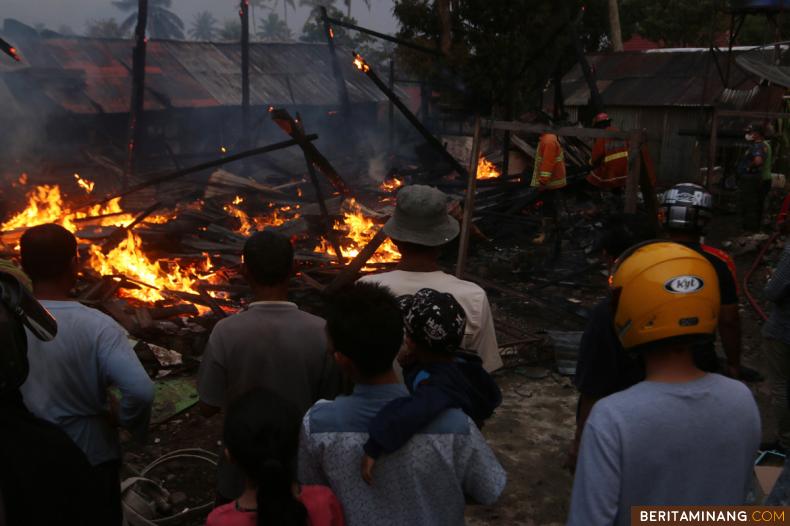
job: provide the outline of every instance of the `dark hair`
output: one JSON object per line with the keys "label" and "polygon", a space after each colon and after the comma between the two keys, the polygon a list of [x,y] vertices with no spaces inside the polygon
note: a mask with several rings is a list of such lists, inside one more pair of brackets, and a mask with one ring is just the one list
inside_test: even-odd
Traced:
{"label": "dark hair", "polygon": [[250,480],[257,484],[257,526],[271,525],[304,526],[308,523],[306,507],[292,495],[292,486],[296,479],[295,474],[301,416],[293,405],[274,392],[263,389],[255,389],[239,397],[229,405],[224,425],[224,442],[232,458]]}
{"label": "dark hair", "polygon": [[434,246],[421,245],[416,243],[405,241],[401,241],[393,238],[392,240],[401,254],[409,253],[410,254],[425,254],[432,253],[437,255],[440,255],[444,245]]}
{"label": "dark hair", "polygon": [[20,241],[21,261],[24,272],[33,280],[45,280],[58,278],[68,273],[72,260],[77,256],[77,242],[75,236],[60,225],[52,224],[45,224],[32,227],[23,234]]}
{"label": "dark hair", "polygon": [[613,257],[617,257],[633,246],[656,237],[656,232],[655,225],[651,224],[646,215],[642,214],[618,214],[610,217],[606,222],[603,234],[599,242],[600,248],[606,251],[609,256]]}
{"label": "dark hair", "polygon": [[259,285],[271,286],[284,282],[290,277],[293,270],[294,253],[292,244],[288,238],[280,234],[269,231],[255,232],[246,242],[243,249],[243,259],[251,278]]}
{"label": "dark hair", "polygon": [[379,285],[364,283],[357,283],[338,292],[330,299],[326,315],[328,332],[335,350],[351,359],[362,374],[368,377],[385,373],[391,368],[403,341],[403,327],[402,314],[397,300],[388,288]]}

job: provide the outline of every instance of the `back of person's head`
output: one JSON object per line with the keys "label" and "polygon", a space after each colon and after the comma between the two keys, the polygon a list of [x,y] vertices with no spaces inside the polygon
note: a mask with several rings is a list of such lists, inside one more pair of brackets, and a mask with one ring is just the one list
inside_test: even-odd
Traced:
{"label": "back of person's head", "polygon": [[77,255],[77,241],[73,234],[61,226],[54,224],[45,224],[32,227],[23,234],[20,241],[21,262],[23,269],[32,281],[46,281],[58,279],[75,271],[72,265]]}
{"label": "back of person's head", "polygon": [[631,214],[625,213],[610,216],[605,222],[603,235],[600,240],[600,247],[610,258],[615,258],[634,245],[656,238],[657,234],[655,227],[645,214]]}
{"label": "back of person's head", "polygon": [[326,315],[327,329],[334,351],[347,357],[354,365],[361,376],[369,378],[388,372],[391,368],[403,341],[403,325],[402,314],[397,300],[390,290],[379,285],[364,283],[357,283],[338,292],[330,299]]}
{"label": "back of person's head", "polygon": [[707,259],[696,251],[681,244],[663,241],[650,241],[631,248],[620,257],[614,267],[610,279],[615,329],[624,348],[630,350],[649,350],[664,349],[676,344],[705,343],[711,341],[718,325],[720,302],[719,284],[715,269]]}
{"label": "back of person's head", "polygon": [[443,293],[425,287],[413,295],[409,295],[398,298],[403,314],[405,331],[409,338],[420,350],[439,355],[450,355],[460,349],[465,332],[466,322],[466,315],[462,307],[452,295],[447,293]]}
{"label": "back of person's head", "polygon": [[294,255],[293,246],[288,238],[280,234],[269,231],[263,231],[252,234],[245,243],[243,250],[243,260],[247,276],[258,285],[265,286],[278,285],[287,281],[293,273]]}
{"label": "back of person's head", "polygon": [[256,389],[241,396],[229,405],[224,426],[224,442],[231,459],[257,487],[257,524],[261,526],[268,525],[303,526],[307,525],[307,513],[303,504],[294,497],[293,493],[301,416],[295,407],[276,393],[265,389]]}

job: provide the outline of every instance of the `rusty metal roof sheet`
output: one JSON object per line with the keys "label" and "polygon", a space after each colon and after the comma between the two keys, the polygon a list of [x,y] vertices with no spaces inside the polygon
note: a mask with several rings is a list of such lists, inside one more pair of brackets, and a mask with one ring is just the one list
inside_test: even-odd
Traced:
{"label": "rusty metal roof sheet", "polygon": [[[727,53],[718,53],[714,56],[707,50],[661,50],[661,53],[643,52],[627,52],[589,55],[588,60],[595,73],[597,84],[605,105],[610,107],[623,106],[714,106],[724,89],[720,73],[726,71]],[[563,79],[563,91],[566,97],[565,103],[569,106],[583,106],[589,102],[589,91],[582,75],[581,69],[577,64]],[[736,66],[733,62],[730,68],[730,89],[752,89],[759,81]]]}
{"label": "rusty metal roof sheet", "polygon": [[[35,38],[16,43],[23,60],[21,64],[0,63],[0,80],[15,97],[18,106],[30,105],[31,101],[77,114],[124,113],[128,111],[131,88],[131,62],[133,42],[129,40],[76,38]],[[240,105],[241,97],[240,48],[238,44],[183,42],[150,40],[147,47],[145,107],[147,111],[175,108],[202,108]],[[250,82],[251,104],[283,106],[336,106],[340,104],[327,45],[318,43],[250,43]],[[349,51],[338,48],[341,67],[352,104],[386,101],[385,97],[366,76],[353,67]]]}

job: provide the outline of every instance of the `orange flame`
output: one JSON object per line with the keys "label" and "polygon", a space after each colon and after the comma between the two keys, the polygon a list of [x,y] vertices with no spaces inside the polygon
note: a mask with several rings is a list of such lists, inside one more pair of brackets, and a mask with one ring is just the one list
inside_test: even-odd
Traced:
{"label": "orange flame", "polygon": [[[340,240],[341,249],[345,258],[355,258],[372,239],[379,229],[379,225],[362,213],[362,208],[353,198],[343,203],[343,219],[335,221],[334,229],[345,237]],[[386,239],[370,259],[368,263],[380,263],[395,262],[400,260],[400,254],[390,239]],[[334,249],[327,240],[322,239],[321,243],[316,247],[314,251],[332,256],[336,256]]]}
{"label": "orange flame", "polygon": [[274,208],[271,213],[263,216],[249,217],[251,216],[238,206],[243,203],[244,199],[240,196],[236,196],[232,202],[225,205],[223,208],[225,212],[239,220],[241,226],[236,230],[241,234],[246,236],[258,231],[263,230],[268,227],[273,227],[280,226],[300,216],[294,211],[300,207],[285,206],[278,208]]}
{"label": "orange flame", "polygon": [[404,185],[403,181],[396,178],[392,178],[391,180],[386,180],[381,184],[379,188],[383,191],[388,192],[393,192]]}
{"label": "orange flame", "polygon": [[478,163],[477,170],[477,180],[483,180],[499,178],[501,175],[501,173],[494,164],[483,156],[481,156]]}
{"label": "orange flame", "polygon": [[355,52],[353,62],[355,67],[361,71],[367,73],[370,69],[370,67],[361,55]]}
{"label": "orange flame", "polygon": [[121,214],[120,198],[116,198],[103,205],[97,205],[77,211],[71,211],[63,202],[60,187],[56,185],[42,185],[36,187],[27,194],[28,203],[26,208],[9,219],[0,226],[0,231],[6,231],[30,227],[48,223],[56,223],[73,232],[78,230],[74,222],[77,219],[100,216],[111,214],[120,214],[104,218],[97,218],[97,224],[103,226],[119,226],[127,224],[135,218],[130,214]]}
{"label": "orange flame", "polygon": [[199,294],[196,288],[199,277],[195,274],[198,270],[209,271],[210,259],[202,262],[202,268],[184,268],[177,262],[169,260],[152,261],[141,249],[141,238],[129,230],[127,236],[118,246],[105,255],[99,245],[90,244],[90,254],[88,262],[88,266],[102,275],[122,275],[157,288],[142,287],[138,289],[126,289],[122,291],[121,295],[134,298],[146,302],[153,302],[166,299],[160,290],[165,289]]}
{"label": "orange flame", "polygon": [[90,194],[94,190],[95,183],[86,179],[80,177],[79,173],[74,173],[74,177],[77,183],[86,193]]}

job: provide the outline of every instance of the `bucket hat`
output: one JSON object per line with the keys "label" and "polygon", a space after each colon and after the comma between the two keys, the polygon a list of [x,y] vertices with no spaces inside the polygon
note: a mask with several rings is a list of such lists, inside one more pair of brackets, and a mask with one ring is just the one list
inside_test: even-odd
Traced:
{"label": "bucket hat", "polygon": [[448,197],[438,189],[429,186],[419,185],[413,185],[402,188],[398,193],[395,211],[384,227],[384,232],[392,239],[424,246],[434,247],[443,245],[451,241],[458,235],[460,228],[458,221],[448,215],[447,208]]}

